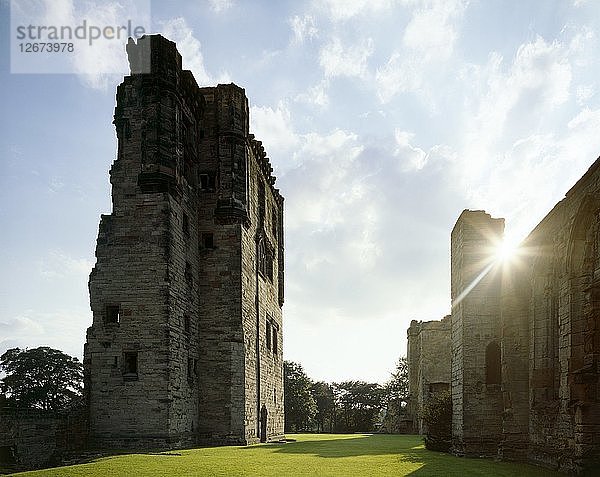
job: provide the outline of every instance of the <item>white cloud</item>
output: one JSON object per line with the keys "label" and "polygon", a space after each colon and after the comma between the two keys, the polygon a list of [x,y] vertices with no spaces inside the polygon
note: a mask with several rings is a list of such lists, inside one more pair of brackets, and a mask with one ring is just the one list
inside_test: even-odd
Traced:
{"label": "white cloud", "polygon": [[[125,47],[127,39],[121,40],[105,40],[97,41],[91,49],[80,48],[76,54],[75,66],[87,85],[95,89],[105,89],[117,83],[129,70]],[[135,14],[131,13],[124,5],[118,2],[107,2],[99,5],[95,4],[90,5],[88,11],[80,13],[82,18],[86,19],[91,25],[120,25],[124,18],[135,18]]]}
{"label": "white cloud", "polygon": [[[12,12],[17,16],[27,14],[29,24],[38,25],[69,27],[73,30],[87,25],[86,40],[64,39],[75,44],[72,54],[38,57],[38,72],[76,73],[86,86],[96,89],[105,89],[114,85],[129,70],[125,52],[126,36],[118,27],[131,20],[135,26],[143,27],[149,32],[150,16],[149,0],[140,0],[125,3],[116,1],[98,2],[94,1],[78,2],[71,0],[31,0],[20,4],[20,13]],[[118,38],[109,39],[102,36],[94,40],[90,46],[91,28],[103,29],[108,26],[116,27],[114,35],[119,34]]]}
{"label": "white cloud", "polygon": [[294,101],[315,105],[324,108],[328,106],[329,102],[329,98],[327,90],[329,86],[329,80],[324,79],[304,92],[297,95]]}
{"label": "white cloud", "polygon": [[420,92],[429,102],[428,93],[423,90],[425,84],[433,78],[437,78],[445,68],[445,64],[452,58],[456,41],[459,36],[459,27],[468,2],[464,0],[444,1],[436,1],[430,2],[407,2],[408,5],[413,6],[412,17],[405,29],[402,40],[402,48],[395,50],[390,56],[387,62],[377,70],[375,77],[378,87],[378,97],[383,102],[389,102],[395,95],[406,92]]}
{"label": "white cloud", "polygon": [[[313,132],[302,134],[293,134],[294,149],[288,149],[288,154],[279,154],[276,160],[278,176],[282,182],[286,181],[285,177],[293,177],[296,188],[286,203],[286,227],[290,231],[305,227],[321,229],[328,229],[344,221],[344,207],[360,200],[364,191],[360,183],[348,177],[357,157],[363,150],[356,135],[336,128],[326,135]],[[273,141],[267,138],[263,141],[270,150]],[[295,178],[304,179],[296,183]],[[323,258],[313,257],[320,262]],[[285,163],[283,157],[289,158]]]}
{"label": "white cloud", "polygon": [[324,7],[327,14],[334,21],[344,21],[362,14],[369,13],[379,13],[382,11],[388,10],[394,6],[398,2],[394,0],[317,0],[316,2],[319,7]]}
{"label": "white cloud", "polygon": [[464,155],[466,178],[468,182],[475,183],[481,178],[482,168],[501,148],[501,144],[515,142],[527,135],[526,128],[535,126],[541,118],[568,100],[572,74],[571,67],[565,54],[565,47],[558,42],[548,43],[539,37],[535,41],[521,45],[518,49],[512,63],[505,69],[503,58],[497,54],[491,55],[488,64],[485,68],[472,71],[474,80],[473,91],[478,93],[471,96],[474,109],[465,134]]}
{"label": "white cloud", "polygon": [[[290,151],[297,146],[299,139],[293,130],[291,123],[291,114],[289,109],[284,103],[280,102],[275,108],[270,107],[252,106],[250,109],[250,131],[255,135],[258,140],[262,141],[268,154],[276,158],[280,158],[288,156]],[[276,161],[275,166],[279,165]]]}
{"label": "white cloud", "polygon": [[188,25],[186,20],[182,17],[177,17],[162,23],[162,34],[176,43],[178,50],[182,57],[183,68],[191,70],[197,82],[201,86],[213,85],[216,83],[226,83],[231,82],[227,73],[222,73],[217,79],[210,75],[206,70],[202,53],[201,43],[195,36],[192,28]]}
{"label": "white cloud", "polygon": [[310,40],[314,38],[318,35],[318,30],[316,26],[315,18],[311,15],[307,15],[301,16],[296,15],[290,19],[290,23],[294,36],[293,42],[297,44],[303,44],[305,40]]}
{"label": "white cloud", "polygon": [[576,90],[576,98],[578,105],[582,106],[592,98],[596,93],[593,85],[579,85]]}
{"label": "white cloud", "polygon": [[580,67],[584,67],[597,64],[597,53],[599,44],[597,35],[593,30],[586,26],[573,27],[569,24],[569,28],[565,28],[565,33],[567,34],[571,33],[573,35],[568,44],[568,52],[572,65]]}
{"label": "white cloud", "polygon": [[33,310],[26,310],[15,316],[0,320],[0,335],[7,338],[0,341],[0,356],[8,349],[16,347],[23,348],[33,348],[41,346],[47,346],[61,350],[70,355],[82,359],[83,344],[85,340],[85,330],[91,323],[91,313],[84,310],[62,309],[60,310],[40,312]]}
{"label": "white cloud", "polygon": [[94,263],[85,258],[75,258],[61,250],[51,250],[39,264],[39,268],[40,274],[44,277],[51,279],[68,277],[73,275],[85,280],[91,271]]}
{"label": "white cloud", "polygon": [[400,52],[395,52],[391,56],[386,64],[382,67],[378,69],[375,76],[378,87],[378,93],[379,99],[383,102],[387,102],[397,94],[409,91],[416,91],[420,88],[423,78],[423,73],[421,70],[421,65],[415,58],[405,57]]}
{"label": "white cloud", "polygon": [[[69,25],[73,27],[83,24],[84,19],[87,25],[102,26],[120,26],[129,18],[137,25],[143,26],[146,31],[150,33],[150,0],[137,0],[129,2],[110,1],[100,2],[95,1],[77,2],[70,0],[30,0],[38,3],[39,18],[31,18],[31,23],[45,25]],[[114,86],[129,70],[125,46],[128,38],[109,40],[102,38],[95,40],[92,48],[84,44],[76,44],[75,52],[70,57],[70,68],[78,75],[86,86],[96,89],[104,89]],[[231,81],[228,74],[224,72],[215,76],[208,73],[204,65],[201,44],[184,18],[177,17],[161,23],[163,35],[175,42],[182,57],[184,68],[190,69],[201,86],[219,83],[227,83]],[[211,0],[210,5],[212,10],[219,13],[229,9],[234,3],[230,0]]]}
{"label": "white cloud", "polygon": [[464,0],[444,1],[435,1],[423,8],[415,9],[412,17],[404,32],[403,43],[408,48],[444,57],[450,56],[458,35],[456,21],[461,18],[467,4]]}
{"label": "white cloud", "polygon": [[225,11],[229,9],[233,6],[233,1],[231,0],[209,0],[210,6],[213,11],[217,13],[220,13]]}
{"label": "white cloud", "polygon": [[49,182],[48,189],[51,193],[55,193],[59,191],[64,188],[64,183],[60,177],[54,176],[52,177],[51,177]]}
{"label": "white cloud", "polygon": [[593,129],[600,124],[600,110],[593,111],[588,108],[585,108],[580,112],[572,119],[568,123],[568,128],[572,130]]}
{"label": "white cloud", "polygon": [[578,50],[572,48],[569,40],[549,42],[540,37],[518,47],[512,62],[507,62],[498,54],[491,55],[486,66],[469,68],[466,74],[473,80],[465,85],[471,92],[465,109],[464,140],[459,147],[457,159],[453,164],[452,174],[466,192],[470,206],[485,209],[494,214],[507,217],[507,233],[521,239],[552,207],[581,175],[600,151],[600,111],[586,107],[568,119],[564,119],[564,111],[569,107],[581,104],[593,95],[593,86],[580,87],[572,95],[572,82]]}
{"label": "white cloud", "polygon": [[320,53],[320,64],[324,71],[326,77],[346,76],[353,77],[365,77],[367,74],[367,61],[374,51],[374,44],[371,38],[360,40],[357,44],[343,45],[340,38],[334,37],[328,44],[323,47]]}
{"label": "white cloud", "polygon": [[428,158],[427,153],[423,150],[410,144],[410,141],[414,138],[414,134],[412,133],[396,129],[394,134],[396,142],[396,147],[394,154],[402,158],[403,162],[401,165],[402,170],[421,170],[426,165]]}

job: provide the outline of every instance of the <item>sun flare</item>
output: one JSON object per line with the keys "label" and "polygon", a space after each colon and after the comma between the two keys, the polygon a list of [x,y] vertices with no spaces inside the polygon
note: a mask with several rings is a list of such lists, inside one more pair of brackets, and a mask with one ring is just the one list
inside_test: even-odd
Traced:
{"label": "sun flare", "polygon": [[516,257],[518,249],[518,245],[513,241],[507,240],[505,239],[497,245],[495,252],[495,257],[496,261],[503,262],[508,262],[512,260]]}

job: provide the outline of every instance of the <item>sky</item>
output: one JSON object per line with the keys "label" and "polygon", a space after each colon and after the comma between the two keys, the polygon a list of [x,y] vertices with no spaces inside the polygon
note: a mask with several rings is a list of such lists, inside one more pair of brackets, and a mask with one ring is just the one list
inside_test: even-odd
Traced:
{"label": "sky", "polygon": [[[234,82],[245,89],[250,102],[250,129],[264,145],[276,172],[277,186],[285,197],[285,235],[286,301],[284,307],[284,358],[301,363],[314,380],[339,381],[350,379],[385,382],[406,349],[406,332],[411,320],[437,320],[450,312],[449,240],[452,227],[463,209],[481,209],[506,220],[506,238],[518,242],[530,231],[600,155],[600,2],[589,0],[357,0],[279,1],[209,0],[193,2],[169,0],[151,2],[148,28],[176,42],[186,68],[191,70],[200,86]],[[124,45],[78,54],[69,74],[17,73],[18,65],[11,65],[9,48],[16,41],[10,22],[11,2],[0,0],[0,231],[0,354],[11,347],[53,346],[81,359],[86,328],[92,323],[86,280],[95,262],[94,252],[100,214],[111,213],[109,170],[117,149],[112,121],[116,87],[128,71]],[[74,0],[37,0],[40,19],[121,21],[122,2]]]}

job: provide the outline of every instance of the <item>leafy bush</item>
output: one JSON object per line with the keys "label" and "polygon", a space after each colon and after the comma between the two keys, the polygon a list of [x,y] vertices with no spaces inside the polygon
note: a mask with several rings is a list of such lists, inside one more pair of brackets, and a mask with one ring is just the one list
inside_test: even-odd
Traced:
{"label": "leafy bush", "polygon": [[425,439],[425,447],[430,450],[449,452],[451,445],[452,406],[451,391],[440,391],[432,395],[423,407],[422,416],[427,427]]}

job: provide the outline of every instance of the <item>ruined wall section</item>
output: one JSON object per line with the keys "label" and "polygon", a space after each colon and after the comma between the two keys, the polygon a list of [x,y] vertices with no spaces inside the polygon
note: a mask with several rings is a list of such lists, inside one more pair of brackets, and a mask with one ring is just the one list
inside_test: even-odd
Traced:
{"label": "ruined wall section", "polygon": [[282,438],[284,433],[283,356],[282,288],[283,284],[283,198],[274,186],[275,178],[262,144],[250,135],[247,142],[249,186],[249,226],[242,231],[242,268],[244,291],[242,298],[246,351],[246,392],[254,399],[248,399],[246,407],[246,422],[249,441],[254,442],[260,438],[260,415],[263,404],[267,411],[267,439]]}
{"label": "ruined wall section", "polygon": [[198,217],[199,203],[197,192],[200,155],[199,146],[200,124],[203,116],[205,105],[202,98],[197,95],[198,87],[190,71],[180,71],[176,96],[165,95],[161,102],[161,143],[168,143],[171,139],[171,155],[177,157],[176,188],[170,195],[169,292],[170,372],[171,404],[169,426],[171,438],[183,443],[195,443],[200,420],[198,401],[199,397],[199,326],[198,312],[200,300],[199,245]]}
{"label": "ruined wall section", "polygon": [[199,442],[246,443],[244,415],[247,396],[244,389],[244,336],[242,320],[241,232],[248,219],[246,191],[246,155],[243,146],[247,132],[248,116],[247,100],[243,89],[232,85],[219,85],[215,88],[201,88],[199,92],[206,105],[204,116],[200,129],[200,157],[198,177],[199,283],[199,341],[198,345],[200,394],[199,403],[200,415]]}
{"label": "ruined wall section", "polygon": [[190,343],[196,325],[186,323],[186,318],[197,314],[198,305],[196,205],[194,191],[198,152],[195,147],[197,126],[203,107],[196,94],[197,86],[191,74],[181,70],[181,58],[172,42],[157,36],[144,38],[128,45],[130,63],[138,50],[147,51],[151,62],[150,71],[143,74],[131,74],[118,88],[114,122],[118,140],[117,158],[111,169],[113,214],[102,217],[96,252],[97,263],[90,277],[90,293],[94,322],[88,333],[86,349],[86,387],[90,404],[90,428],[94,444],[103,447],[156,447],[184,445],[195,442],[194,430],[198,422],[198,390],[195,382],[197,343]]}
{"label": "ruined wall section", "polygon": [[70,409],[66,411],[45,411],[37,409],[0,408],[0,470],[0,474],[61,465],[64,459],[70,455],[80,453],[86,449],[87,443],[87,412],[80,408]]}
{"label": "ruined wall section", "polygon": [[495,219],[485,212],[465,210],[460,216],[452,232],[451,241],[452,352],[453,444],[455,452],[468,455],[496,455],[501,436],[501,414],[502,408],[500,379],[490,379],[490,356],[498,376],[500,372],[500,274],[493,262],[495,247],[503,237],[504,219]]}
{"label": "ruined wall section", "polygon": [[600,255],[600,161],[597,160],[588,171],[533,231],[523,243],[522,248],[529,258],[532,287],[528,302],[530,333],[529,373],[530,377],[529,414],[529,460],[573,472],[600,463],[600,383],[599,379],[600,333]]}
{"label": "ruined wall section", "polygon": [[525,460],[528,454],[529,372],[529,299],[532,287],[540,286],[531,280],[529,266],[519,258],[518,261],[509,261],[501,265],[502,281],[501,312],[502,340],[502,402],[503,406],[502,437],[499,454],[502,458],[509,460]]}
{"label": "ruined wall section", "polygon": [[427,430],[422,418],[422,411],[429,398],[437,392],[449,390],[451,378],[451,316],[446,316],[442,320],[425,322],[413,320],[408,331],[408,353],[407,358],[409,370],[410,413],[413,420],[413,428],[420,434],[424,434]]}
{"label": "ruined wall section", "polygon": [[[151,74],[126,77],[118,89],[114,121],[118,140],[117,157],[110,170],[114,212],[101,218],[96,251],[97,262],[90,276],[89,285],[93,322],[87,333],[87,342],[85,350],[86,392],[89,404],[91,440],[94,446],[162,445],[169,441],[170,397],[169,381],[171,373],[170,362],[169,306],[170,200],[168,191],[174,182],[176,165],[170,158],[161,162],[162,153],[157,134],[163,88],[158,86],[159,79]],[[140,179],[144,172],[149,173],[147,183]]]}
{"label": "ruined wall section", "polygon": [[412,420],[412,429],[420,433],[420,425],[419,391],[420,387],[419,384],[421,380],[420,373],[420,368],[421,338],[420,334],[422,321],[412,320],[410,326],[407,331],[407,358],[409,386],[408,414]]}

